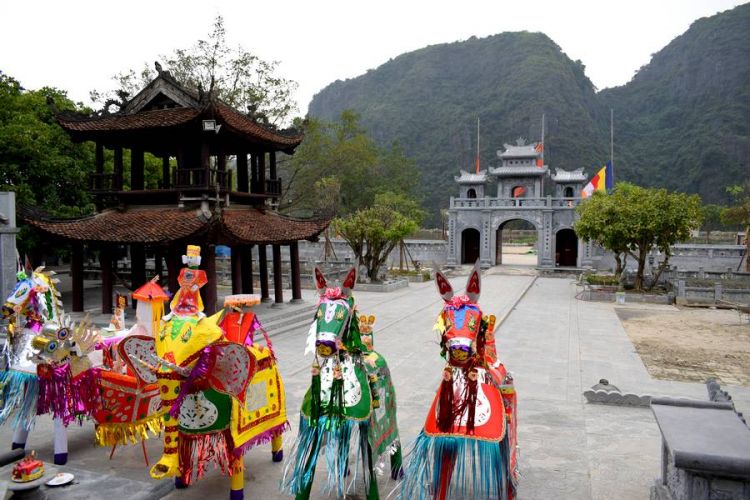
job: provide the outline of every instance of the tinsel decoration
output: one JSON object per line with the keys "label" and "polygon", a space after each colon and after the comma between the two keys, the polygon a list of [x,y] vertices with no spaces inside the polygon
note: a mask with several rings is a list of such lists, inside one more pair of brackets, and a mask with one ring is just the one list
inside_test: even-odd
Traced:
{"label": "tinsel decoration", "polygon": [[13,370],[0,372],[0,391],[1,395],[0,408],[0,425],[9,422],[13,428],[21,427],[28,431],[32,428],[36,414],[39,389],[39,380],[37,375]]}
{"label": "tinsel decoration", "polygon": [[230,449],[232,440],[228,430],[207,434],[189,434],[179,433],[178,442],[178,449],[180,469],[180,478],[185,485],[191,484],[194,479],[200,479],[205,474],[208,464],[213,462],[215,468],[219,468],[223,475],[231,475],[234,471],[232,466],[236,463],[234,455]]}
{"label": "tinsel decoration", "polygon": [[320,395],[321,391],[320,368],[317,362],[313,366],[312,370],[311,393],[311,400],[310,417],[312,426],[316,426],[321,415],[321,402]]}
{"label": "tinsel decoration", "polygon": [[67,363],[56,367],[52,367],[48,365],[39,365],[38,371],[39,377],[39,396],[37,406],[37,416],[50,413],[56,418],[60,418],[65,426],[77,419],[81,420],[85,417],[91,417],[97,408],[101,408],[101,398],[99,390],[101,379],[100,369],[92,368],[84,371],[72,378],[70,365]]}
{"label": "tinsel decoration", "polygon": [[455,418],[454,415],[454,400],[453,379],[451,371],[448,367],[443,373],[443,380],[439,389],[440,394],[437,411],[437,424],[439,429],[443,432],[450,432],[453,426]]}
{"label": "tinsel decoration", "polygon": [[510,453],[507,434],[503,441],[486,441],[467,437],[449,436],[427,436],[424,431],[419,434],[409,454],[399,496],[399,500],[430,500],[435,498],[456,499],[465,499],[469,498],[506,500],[514,497],[515,489],[510,473]]}
{"label": "tinsel decoration", "polygon": [[[322,450],[325,456],[328,475],[323,493],[327,494],[335,489],[339,498],[343,498],[357,480],[361,468],[368,500],[377,499],[376,479],[373,470],[368,441],[369,421],[342,420],[337,425],[326,416],[321,417],[315,426],[305,417],[301,415],[298,435],[290,454],[292,458],[286,465],[281,482],[281,489],[289,494],[297,495],[309,490],[313,480],[318,459]],[[353,457],[349,457],[353,448],[356,452]],[[347,470],[353,473],[347,476]],[[350,446],[353,442],[357,446]]]}
{"label": "tinsel decoration", "polygon": [[120,423],[98,424],[95,428],[95,437],[97,446],[107,446],[136,444],[141,441],[149,438],[149,433],[153,436],[158,436],[163,429],[162,413],[158,413],[143,420],[133,423]]}
{"label": "tinsel decoration", "polygon": [[467,434],[473,434],[475,427],[475,414],[477,403],[477,395],[478,389],[477,372],[473,368],[469,373],[469,375],[466,380],[465,399],[465,406],[468,410],[466,425]]}
{"label": "tinsel decoration", "polygon": [[345,416],[345,406],[343,384],[343,377],[339,376],[334,376],[331,388],[331,397],[330,402],[325,412],[329,418],[329,423],[334,426],[338,425]]}

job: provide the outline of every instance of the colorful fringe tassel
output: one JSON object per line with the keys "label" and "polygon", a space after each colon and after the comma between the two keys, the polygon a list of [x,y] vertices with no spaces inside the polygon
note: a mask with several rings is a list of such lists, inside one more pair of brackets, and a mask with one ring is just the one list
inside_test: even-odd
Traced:
{"label": "colorful fringe tassel", "polygon": [[258,445],[271,442],[273,438],[280,435],[284,432],[289,430],[290,426],[288,422],[285,422],[262,433],[256,436],[234,449],[232,453],[236,457],[240,457],[244,455],[246,451]]}
{"label": "colorful fringe tassel", "polygon": [[146,419],[132,423],[97,424],[95,430],[95,437],[97,446],[109,446],[135,444],[149,438],[149,432],[155,437],[159,435],[163,429],[162,413],[161,412]]}
{"label": "colorful fringe tassel", "polygon": [[60,418],[66,426],[78,418],[91,417],[96,409],[101,407],[101,399],[99,391],[101,378],[100,369],[94,368],[84,371],[75,377],[71,377],[71,371],[69,363],[52,369],[46,375],[39,377],[39,397],[37,407],[37,415],[50,413],[56,418]]}
{"label": "colorful fringe tassel", "polygon": [[200,479],[205,473],[207,466],[210,462],[214,463],[215,468],[219,468],[223,475],[231,475],[234,471],[234,467],[238,462],[231,449],[231,437],[228,430],[209,434],[201,434],[195,435],[180,433],[178,439],[178,449],[180,468],[180,477],[184,485],[190,485],[194,479]]}
{"label": "colorful fringe tassel", "polygon": [[33,426],[35,417],[37,413],[37,403],[39,392],[39,380],[37,375],[13,370],[0,372],[0,392],[2,399],[0,403],[0,425],[9,422],[13,428],[22,427],[29,432]]}
{"label": "colorful fringe tassel", "polygon": [[494,499],[505,500],[516,496],[509,496],[509,491],[515,491],[515,487],[511,482],[508,438],[507,434],[501,443],[460,437],[438,436],[428,436],[421,431],[407,457],[399,499],[406,500],[424,500],[436,498],[455,499]]}
{"label": "colorful fringe tassel", "polygon": [[349,488],[356,482],[358,471],[357,464],[362,463],[365,486],[369,499],[376,479],[373,474],[373,466],[368,440],[369,422],[325,417],[320,417],[315,425],[310,425],[308,419],[301,415],[299,432],[290,454],[291,460],[286,464],[281,483],[281,489],[288,494],[296,495],[308,489],[313,480],[318,458],[321,451],[325,451],[325,456],[328,475],[324,491],[325,495],[335,489],[338,497],[342,499],[348,489],[345,483],[349,465],[350,446],[353,441],[357,446],[353,462],[354,470],[350,481]]}

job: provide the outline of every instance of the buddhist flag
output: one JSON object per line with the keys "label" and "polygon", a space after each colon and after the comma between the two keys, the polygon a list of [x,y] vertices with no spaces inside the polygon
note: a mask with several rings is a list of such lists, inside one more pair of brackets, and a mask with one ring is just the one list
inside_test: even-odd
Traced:
{"label": "buddhist flag", "polygon": [[595,191],[609,192],[613,187],[613,180],[612,165],[610,161],[605,166],[604,165],[584,188],[581,194],[583,199],[592,196]]}
{"label": "buddhist flag", "polygon": [[536,165],[539,169],[543,167],[544,158],[543,160],[543,155],[544,149],[543,142],[540,142],[536,144],[535,148],[534,148],[537,153],[541,153],[542,154],[536,161]]}

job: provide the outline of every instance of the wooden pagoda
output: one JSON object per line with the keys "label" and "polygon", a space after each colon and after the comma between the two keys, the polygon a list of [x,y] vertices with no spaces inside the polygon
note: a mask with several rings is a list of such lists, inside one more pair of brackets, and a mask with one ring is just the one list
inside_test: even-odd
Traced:
{"label": "wooden pagoda", "polygon": [[[261,295],[269,301],[267,246],[272,248],[274,297],[276,303],[283,303],[281,266],[281,246],[288,245],[291,262],[292,301],[301,300],[298,241],[315,239],[327,226],[329,220],[299,220],[279,215],[273,207],[281,192],[281,181],[277,176],[276,152],[292,154],[303,138],[299,133],[275,130],[223,103],[210,92],[194,91],[181,85],[166,71],[159,71],[159,75],[129,101],[120,103],[120,111],[109,113],[107,109],[93,115],[57,114],[57,121],[75,142],[92,141],[96,144],[96,169],[89,182],[98,207],[93,216],[75,219],[54,220],[30,211],[21,212],[27,223],[52,237],[70,244],[72,248],[73,311],[82,311],[84,306],[83,281],[84,245],[98,249],[101,268],[103,313],[112,312],[113,257],[118,246],[130,246],[132,290],[146,281],[146,252],[156,255],[156,273],[163,272],[161,261],[165,257],[170,290],[176,290],[181,257],[187,244],[202,245],[202,266],[209,276],[209,284],[202,289],[206,312],[214,312],[217,303],[215,245],[231,246],[232,293],[253,293],[251,247],[257,245]],[[162,159],[162,175],[158,186],[145,186],[144,161],[145,152]],[[236,156],[236,176],[226,167],[229,156]],[[111,168],[105,169],[105,148],[113,151]],[[130,149],[129,170],[123,163],[123,152]]]}

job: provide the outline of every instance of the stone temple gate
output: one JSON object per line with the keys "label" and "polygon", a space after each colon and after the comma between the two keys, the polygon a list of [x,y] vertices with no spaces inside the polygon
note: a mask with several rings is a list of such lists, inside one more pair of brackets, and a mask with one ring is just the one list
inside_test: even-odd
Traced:
{"label": "stone temple gate", "polygon": [[[502,263],[502,231],[506,223],[512,220],[523,220],[533,225],[537,232],[538,267],[543,268],[591,266],[592,245],[579,241],[572,227],[576,216],[575,207],[581,202],[581,194],[586,178],[582,168],[571,171],[557,169],[551,176],[543,157],[542,143],[525,144],[520,138],[515,145],[504,144],[504,151],[496,152],[501,162],[498,167],[473,173],[463,171],[455,178],[459,186],[459,197],[451,197],[448,215],[448,264],[473,264],[478,258],[483,268]],[[550,176],[552,186],[545,186],[545,181]]]}

